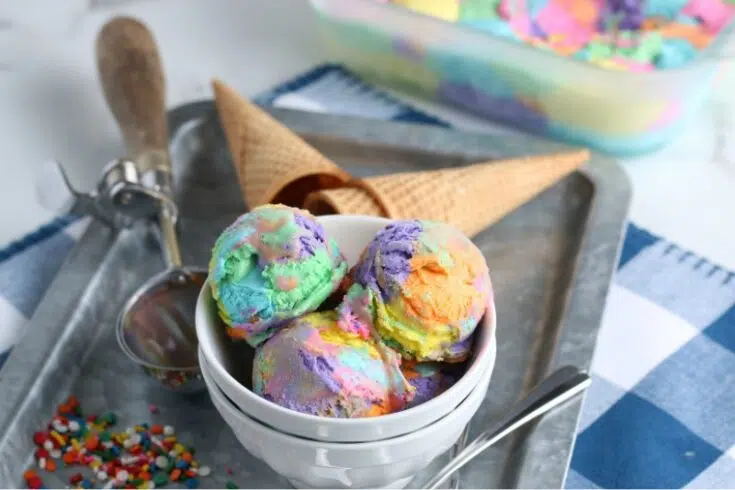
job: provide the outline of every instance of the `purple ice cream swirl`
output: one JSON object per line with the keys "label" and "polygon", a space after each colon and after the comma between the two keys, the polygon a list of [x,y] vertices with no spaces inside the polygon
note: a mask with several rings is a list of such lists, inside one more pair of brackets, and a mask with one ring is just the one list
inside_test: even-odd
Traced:
{"label": "purple ice cream swirl", "polygon": [[420,363],[405,362],[401,367],[402,372],[408,381],[416,390],[414,400],[409,404],[409,408],[422,404],[436,397],[452,387],[462,375],[466,366],[462,364]]}
{"label": "purple ice cream swirl", "polygon": [[399,291],[390,286],[403,284],[411,271],[410,261],[414,254],[415,245],[421,234],[422,230],[420,221],[415,220],[397,222],[387,226],[378,232],[362,255],[358,264],[353,271],[353,280],[364,287],[380,293],[381,299],[386,302]]}
{"label": "purple ice cream swirl", "polygon": [[419,238],[422,230],[420,222],[414,219],[413,221],[401,221],[391,224],[380,230],[362,253],[358,263],[351,272],[353,286],[348,291],[338,309],[340,318],[339,325],[344,330],[358,334],[364,338],[377,335],[373,330],[374,315],[373,300],[379,298],[383,302],[388,302],[393,295],[399,293],[400,285],[406,281],[411,269],[410,262],[414,252],[414,245]]}
{"label": "purple ice cream swirl", "polygon": [[325,248],[330,246],[325,237],[325,232],[323,226],[319,223],[303,214],[295,214],[294,221],[301,229],[306,231],[306,233],[302,233],[297,237],[300,245],[299,250],[299,257],[303,259],[314,256],[315,252],[321,248]]}

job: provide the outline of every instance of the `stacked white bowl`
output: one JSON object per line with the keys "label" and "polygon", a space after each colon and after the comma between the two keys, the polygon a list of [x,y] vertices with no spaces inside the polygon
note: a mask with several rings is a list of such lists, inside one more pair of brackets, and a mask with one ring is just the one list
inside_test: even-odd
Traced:
{"label": "stacked white bowl", "polygon": [[[467,361],[467,371],[453,386],[435,398],[401,412],[370,418],[347,419],[320,417],[284,408],[257,395],[251,389],[252,362],[254,351],[244,342],[234,342],[227,337],[224,326],[219,319],[210,288],[207,284],[202,290],[197,303],[196,322],[201,370],[214,405],[246,450],[285,477],[297,488],[402,488],[434,459],[451,448],[484,400],[494,367],[496,352],[495,328],[496,322],[495,306],[491,297],[487,312],[476,329],[472,358]],[[328,235],[336,240],[351,266],[358,260],[359,255],[376,233],[391,221],[385,219],[359,216],[325,216],[317,218]]]}

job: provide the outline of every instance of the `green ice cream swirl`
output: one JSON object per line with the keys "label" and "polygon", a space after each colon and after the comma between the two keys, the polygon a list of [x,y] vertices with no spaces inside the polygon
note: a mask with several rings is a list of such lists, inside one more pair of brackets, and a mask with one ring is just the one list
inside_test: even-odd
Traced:
{"label": "green ice cream swirl", "polygon": [[315,310],[337,287],[347,272],[347,264],[335,241],[326,237],[322,226],[306,211],[281,205],[264,205],[241,216],[220,235],[215,243],[210,262],[209,279],[220,316],[227,325],[230,337],[247,340],[254,347],[261,344],[290,319]]}

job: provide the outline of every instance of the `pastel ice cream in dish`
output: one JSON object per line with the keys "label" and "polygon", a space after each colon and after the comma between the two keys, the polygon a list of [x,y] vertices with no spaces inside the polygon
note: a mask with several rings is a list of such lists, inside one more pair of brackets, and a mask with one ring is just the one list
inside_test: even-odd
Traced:
{"label": "pastel ice cream in dish", "polygon": [[487,264],[480,250],[463,234],[453,226],[443,223],[425,220],[405,220],[394,222],[379,231],[364,251],[350,274],[351,287],[338,308],[340,328],[366,338],[376,333],[389,346],[408,360],[458,362],[469,357],[471,346],[470,339],[479,321],[485,313],[492,290]]}
{"label": "pastel ice cream in dish", "polygon": [[317,309],[338,286],[346,274],[348,266],[335,241],[325,236],[323,227],[306,211],[281,205],[263,205],[241,216],[220,234],[214,245],[209,266],[209,281],[220,316],[227,326],[227,332],[230,337],[245,340],[254,347],[260,345],[290,320]]}
{"label": "pastel ice cream in dish", "polygon": [[363,12],[363,0],[322,0],[317,8],[326,34],[322,36],[334,59],[365,79],[410,90],[515,128],[624,157],[652,152],[683,133],[708,100],[708,95],[727,74],[727,64],[717,61],[730,55],[728,47],[735,35],[735,0],[378,0]]}
{"label": "pastel ice cream in dish", "polygon": [[252,369],[252,391],[277,405],[302,413],[333,418],[357,418],[381,416],[419,405],[443,393],[461,376],[473,343],[473,333],[485,311],[492,293],[487,265],[481,253],[462,232],[447,224],[423,220],[396,221],[377,232],[349,273],[347,264],[337,245],[308,212],[281,205],[264,205],[241,216],[218,237],[211,256],[209,280],[218,311],[232,340],[244,339],[256,349]]}
{"label": "pastel ice cream in dish", "polygon": [[390,2],[420,13],[489,33],[502,38],[524,43],[564,56],[595,64],[606,69],[630,71],[646,71],[676,68],[687,64],[711,44],[728,26],[735,16],[735,2],[729,0],[452,0],[390,0]]}
{"label": "pastel ice cream in dish", "polygon": [[399,356],[371,338],[364,338],[357,334],[343,330],[337,324],[337,313],[332,311],[307,314],[290,322],[288,326],[278,332],[257,350],[253,366],[253,389],[259,395],[279,405],[300,412],[320,416],[350,418],[377,416],[401,410],[413,399],[414,389],[401,373]]}

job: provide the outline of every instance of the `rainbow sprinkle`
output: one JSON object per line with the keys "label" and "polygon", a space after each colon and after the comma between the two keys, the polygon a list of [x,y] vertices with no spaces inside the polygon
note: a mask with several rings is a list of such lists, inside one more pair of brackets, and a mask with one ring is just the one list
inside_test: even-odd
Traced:
{"label": "rainbow sprinkle", "polygon": [[[203,465],[194,457],[195,449],[178,441],[174,427],[167,425],[142,423],[119,431],[112,430],[117,422],[117,415],[112,410],[98,415],[85,415],[76,397],[72,395],[60,405],[45,429],[34,433],[33,440],[36,447],[34,459],[38,469],[54,473],[59,466],[87,468],[86,476],[81,472],[74,473],[68,481],[71,488],[141,489],[163,487],[170,483],[177,483],[191,489],[199,487],[201,477],[206,477],[211,471],[209,467]],[[46,488],[40,474],[34,469],[28,469],[23,475],[28,489]],[[151,413],[159,412],[157,407]]]}

